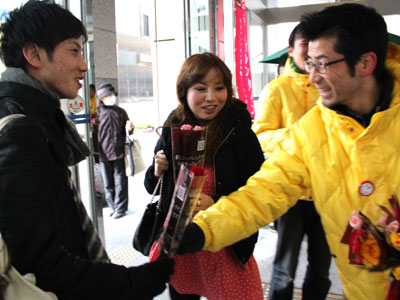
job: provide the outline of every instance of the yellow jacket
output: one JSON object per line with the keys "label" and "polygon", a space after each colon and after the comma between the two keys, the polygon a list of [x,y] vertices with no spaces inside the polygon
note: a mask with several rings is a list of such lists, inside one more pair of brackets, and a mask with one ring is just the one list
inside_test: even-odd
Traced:
{"label": "yellow jacket", "polygon": [[252,127],[258,138],[264,152],[269,156],[276,150],[276,144],[286,131],[291,126],[313,107],[314,107],[319,96],[319,92],[313,83],[311,83],[308,74],[301,74],[294,71],[291,66],[292,57],[289,57],[286,62],[283,74],[266,85],[261,92],[259,98],[254,123]]}
{"label": "yellow jacket", "polygon": [[[390,44],[386,63],[395,80],[391,103],[388,109],[374,114],[368,127],[364,128],[352,118],[340,114],[322,105],[321,101],[286,132],[286,138],[279,144],[280,152],[265,161],[260,170],[251,177],[245,186],[221,199],[207,210],[196,215],[194,220],[202,229],[205,235],[205,249],[213,252],[248,236],[286,212],[308,188],[312,188],[315,206],[321,217],[331,252],[335,260],[345,293],[349,300],[384,300],[390,280],[388,273],[377,272],[372,274],[362,267],[350,265],[348,259],[348,246],[340,242],[353,210],[359,210],[376,223],[382,214],[378,205],[389,207],[388,200],[392,195],[400,196],[400,47]],[[374,184],[376,190],[369,196],[362,196],[359,192],[359,184],[368,180]]]}
{"label": "yellow jacket", "polygon": [[91,98],[90,99],[90,114],[92,115],[96,113],[97,111],[97,98],[96,94]]}

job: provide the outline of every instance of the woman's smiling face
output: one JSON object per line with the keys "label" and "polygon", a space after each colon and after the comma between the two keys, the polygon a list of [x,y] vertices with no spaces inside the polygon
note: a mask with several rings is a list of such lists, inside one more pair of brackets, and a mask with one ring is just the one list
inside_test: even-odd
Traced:
{"label": "woman's smiling face", "polygon": [[213,67],[205,76],[204,78],[190,87],[187,93],[187,102],[190,109],[197,120],[205,122],[211,121],[216,117],[226,104],[228,93],[227,88],[223,81],[222,74]]}

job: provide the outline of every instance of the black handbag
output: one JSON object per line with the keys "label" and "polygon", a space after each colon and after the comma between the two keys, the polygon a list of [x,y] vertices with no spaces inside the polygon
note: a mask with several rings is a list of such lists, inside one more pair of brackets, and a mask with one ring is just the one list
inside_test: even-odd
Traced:
{"label": "black handbag", "polygon": [[[133,239],[133,247],[144,255],[149,257],[150,250],[152,245],[157,238],[161,228],[162,228],[165,218],[165,217],[161,210],[161,200],[163,180],[163,175],[161,175],[155,188],[150,201],[146,208],[141,220],[136,229]],[[154,200],[159,187],[160,189],[160,197],[156,202]]]}

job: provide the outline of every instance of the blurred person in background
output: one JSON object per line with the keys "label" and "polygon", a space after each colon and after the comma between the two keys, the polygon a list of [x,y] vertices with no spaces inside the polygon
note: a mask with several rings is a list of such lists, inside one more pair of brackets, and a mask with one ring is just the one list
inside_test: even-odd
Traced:
{"label": "blurred person in background", "polygon": [[[278,234],[277,246],[273,266],[269,296],[269,300],[291,300],[293,296],[294,281],[303,237],[307,235],[307,253],[308,265],[302,287],[302,299],[325,300],[330,287],[329,271],[331,260],[329,249],[319,215],[316,210],[309,190],[291,209],[274,222],[274,226]],[[302,24],[298,24],[292,31],[289,37],[288,57],[285,64],[283,73],[265,86],[260,95],[258,108],[256,112],[253,128],[261,144],[266,157],[272,157],[275,152],[279,152],[279,141],[284,138],[289,128],[314,106],[319,96],[318,90],[310,80],[310,75],[305,71],[304,63],[307,59],[308,41],[304,36]]]}
{"label": "blurred person in background", "polygon": [[132,133],[134,129],[133,123],[129,119],[128,115],[124,109],[118,106],[117,92],[111,83],[104,83],[97,89],[97,96],[99,100],[98,111],[98,130],[99,152],[100,164],[105,186],[105,198],[110,210],[110,215],[114,220],[125,216],[128,206],[129,199],[128,190],[128,179],[125,169],[125,145],[127,132]]}

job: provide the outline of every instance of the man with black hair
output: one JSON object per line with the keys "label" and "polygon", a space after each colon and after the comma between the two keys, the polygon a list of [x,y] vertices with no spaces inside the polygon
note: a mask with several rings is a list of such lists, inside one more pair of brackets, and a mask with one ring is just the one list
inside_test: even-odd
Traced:
{"label": "man with black hair", "polygon": [[248,236],[286,212],[310,189],[315,206],[321,218],[331,252],[336,264],[346,298],[350,300],[370,299],[385,300],[388,292],[393,292],[399,283],[390,274],[393,269],[371,272],[365,267],[349,263],[349,245],[343,242],[353,210],[360,211],[375,224],[383,216],[382,206],[394,213],[389,199],[400,199],[400,47],[388,42],[388,34],[385,21],[374,9],[360,4],[348,3],[330,6],[321,11],[308,14],[301,18],[305,36],[309,41],[308,58],[304,66],[321,95],[317,104],[287,131],[278,146],[279,150],[264,162],[260,170],[250,177],[245,186],[221,199],[208,209],[197,214],[186,231],[178,253],[190,253],[201,249],[216,251]]}
{"label": "man with black hair", "polygon": [[[317,213],[309,191],[290,209],[290,210],[275,221],[275,225],[278,235],[277,246],[273,266],[269,296],[269,300],[291,300],[293,296],[294,281],[301,247],[304,236],[307,236],[307,254],[308,264],[302,287],[302,299],[325,300],[330,286],[329,271],[331,259],[329,249],[318,213]],[[289,37],[288,57],[286,61],[283,74],[266,85],[260,93],[259,102],[254,121],[253,128],[267,157],[273,156],[274,152],[279,151],[279,140],[284,137],[288,129],[316,104],[319,94],[314,84],[310,82],[310,78],[304,67],[304,63],[307,59],[308,41],[304,36],[301,22],[292,31]]]}
{"label": "man with black hair", "polygon": [[60,109],[60,98],[74,99],[82,86],[80,82],[88,68],[82,56],[82,48],[87,39],[87,33],[82,23],[67,10],[49,1],[31,1],[12,11],[0,27],[0,56],[7,68],[0,78],[0,118],[15,114],[25,115],[10,122],[0,133],[0,230],[9,250],[13,266],[22,274],[33,273],[40,288],[55,293],[60,300],[117,299],[146,299],[162,292],[173,270],[173,261],[168,259],[159,260],[152,263],[130,268],[109,263],[102,246],[94,229],[87,224],[88,218],[69,176],[68,166],[75,165],[89,154],[88,148]]}

